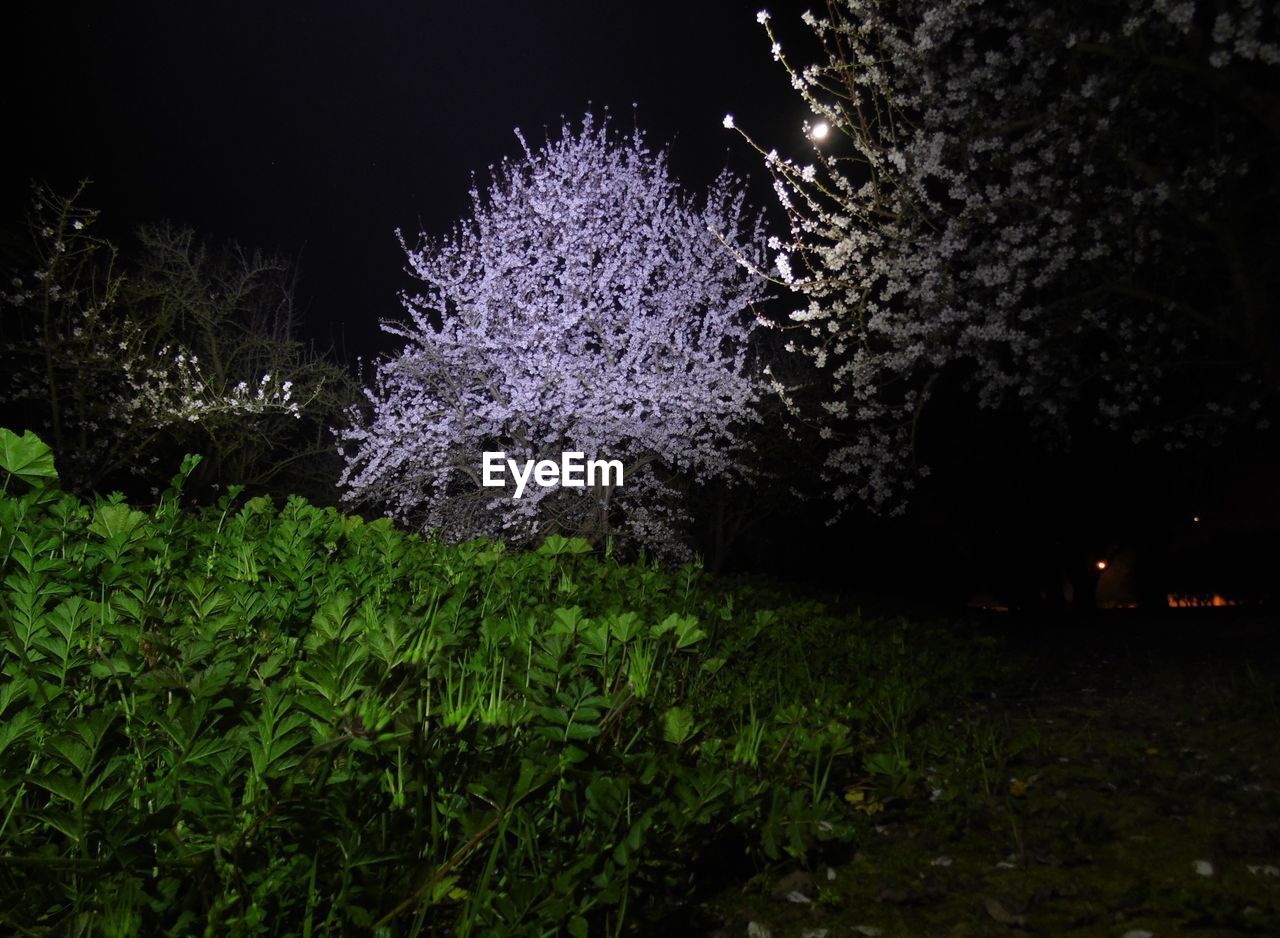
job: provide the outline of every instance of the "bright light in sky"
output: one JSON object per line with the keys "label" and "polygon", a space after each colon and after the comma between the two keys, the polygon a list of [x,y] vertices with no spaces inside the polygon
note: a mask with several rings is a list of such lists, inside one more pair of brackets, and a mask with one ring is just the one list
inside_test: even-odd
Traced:
{"label": "bright light in sky", "polygon": [[818,123],[811,128],[811,137],[817,141],[821,141],[827,137],[830,129],[828,124],[824,121]]}

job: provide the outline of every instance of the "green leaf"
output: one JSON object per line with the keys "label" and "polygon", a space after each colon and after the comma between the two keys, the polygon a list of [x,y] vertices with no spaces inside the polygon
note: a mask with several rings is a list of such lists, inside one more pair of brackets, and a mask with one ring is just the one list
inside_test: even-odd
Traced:
{"label": "green leaf", "polygon": [[682,617],[672,612],[662,622],[651,627],[650,632],[652,636],[657,637],[676,629]]}
{"label": "green leaf", "polygon": [[585,740],[594,738],[600,735],[600,730],[597,726],[587,723],[572,723],[566,729],[566,735],[568,739],[579,740]]}
{"label": "green leaf", "polygon": [[640,633],[642,629],[641,617],[632,612],[624,612],[611,619],[609,623],[613,636],[616,640],[624,643],[628,642]]}
{"label": "green leaf", "polygon": [[575,606],[570,608],[557,608],[553,614],[555,620],[548,633],[554,635],[561,634],[574,634],[588,622],[583,616],[581,607]]}
{"label": "green leaf", "polygon": [[683,649],[697,643],[706,637],[707,633],[697,626],[696,620],[691,617],[683,617],[677,627],[677,649]]}
{"label": "green leaf", "polygon": [[684,616],[672,613],[660,623],[651,627],[651,635],[657,637],[673,631],[676,636],[676,648],[682,649],[694,644],[706,637],[706,632],[698,627],[697,619],[692,616]]}
{"label": "green leaf", "polygon": [[864,759],[864,768],[868,773],[896,777],[904,775],[909,771],[909,763],[892,753],[879,752],[868,754]]}
{"label": "green leaf", "polygon": [[30,710],[21,710],[14,719],[0,722],[0,757],[3,757],[4,752],[11,746],[32,733],[37,727],[39,722]]}
{"label": "green leaf", "polygon": [[235,672],[235,663],[231,661],[220,661],[197,673],[190,681],[190,691],[195,699],[210,698],[216,698],[228,684]]}
{"label": "green leaf", "polygon": [[579,555],[591,552],[592,548],[586,540],[579,538],[565,538],[560,535],[553,534],[546,539],[536,552],[539,556],[556,556],[564,554]]}
{"label": "green leaf", "polygon": [[82,774],[87,772],[93,754],[92,750],[80,740],[70,735],[64,734],[49,740],[47,745],[59,755],[70,765]]}
{"label": "green leaf", "polygon": [[58,811],[50,810],[37,815],[39,819],[57,830],[71,840],[78,843],[84,836],[83,824],[79,819],[76,812]]}
{"label": "green leaf", "polygon": [[560,708],[552,707],[540,707],[536,711],[544,720],[553,725],[563,727],[569,723],[569,716],[568,712]]}
{"label": "green leaf", "polygon": [[80,804],[85,794],[82,784],[76,779],[69,775],[58,774],[60,775],[28,776],[28,781],[75,805]]}
{"label": "green leaf", "polygon": [[99,503],[95,510],[94,520],[88,530],[106,539],[119,535],[129,538],[147,519],[146,515],[123,504],[113,504]]}
{"label": "green leaf", "polygon": [[687,709],[680,707],[672,707],[663,714],[663,737],[665,741],[678,745],[688,740],[696,730],[692,714]]}
{"label": "green leaf", "polygon": [[57,476],[52,451],[42,440],[29,430],[20,437],[8,429],[0,428],[0,468],[17,478],[36,486],[44,485],[46,480],[56,480]]}

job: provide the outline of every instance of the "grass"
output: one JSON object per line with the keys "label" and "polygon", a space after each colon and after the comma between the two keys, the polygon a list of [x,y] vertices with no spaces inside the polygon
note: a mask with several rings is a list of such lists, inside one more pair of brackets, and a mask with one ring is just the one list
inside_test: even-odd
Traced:
{"label": "grass", "polygon": [[[1073,936],[1280,934],[1280,757],[1273,744],[1279,733],[1275,646],[1264,622],[1200,617],[1194,619],[1106,620],[1107,631],[1087,634],[1088,622],[1055,631],[1042,622],[1008,623],[1023,630],[995,695],[956,719],[951,750],[938,760],[941,794],[900,798],[862,827],[850,853],[814,867],[808,902],[776,901],[773,888],[786,871],[770,870],[722,892],[704,906],[704,928],[734,935],[753,921],[774,936],[873,934],[888,936],[1037,934]],[[1164,643],[1150,643],[1151,633],[1163,633]]]}

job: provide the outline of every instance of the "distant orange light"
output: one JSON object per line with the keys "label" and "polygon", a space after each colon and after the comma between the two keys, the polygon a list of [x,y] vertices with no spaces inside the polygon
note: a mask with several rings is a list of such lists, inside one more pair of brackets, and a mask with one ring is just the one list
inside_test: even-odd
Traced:
{"label": "distant orange light", "polygon": [[1229,607],[1242,605],[1243,601],[1237,598],[1225,597],[1218,593],[1209,594],[1187,593],[1172,593],[1167,595],[1167,603],[1170,607],[1181,608]]}
{"label": "distant orange light", "polygon": [[1108,563],[1104,560],[1100,560],[1095,563],[1096,568],[1100,571],[1104,571],[1108,567]]}

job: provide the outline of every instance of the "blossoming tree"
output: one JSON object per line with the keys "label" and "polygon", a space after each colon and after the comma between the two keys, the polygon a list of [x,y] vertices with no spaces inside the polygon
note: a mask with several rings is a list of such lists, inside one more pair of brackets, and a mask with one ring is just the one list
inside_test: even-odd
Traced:
{"label": "blossoming tree", "polygon": [[[578,131],[565,125],[559,137],[534,150],[517,131],[524,156],[502,162],[485,194],[473,187],[471,216],[446,237],[402,244],[420,291],[403,296],[409,322],[386,322],[383,329],[406,340],[400,355],[379,364],[364,414],[356,411],[339,438],[348,459],[344,480],[350,499],[379,502],[395,517],[450,539],[491,536],[522,544],[555,532],[618,541],[670,557],[682,556],[680,484],[684,480],[743,479],[750,449],[743,430],[756,419],[761,386],[751,361],[752,305],[763,297],[764,284],[736,263],[733,250],[761,263],[764,249],[757,221],[747,218],[733,179],[722,175],[698,203],[670,177],[664,153],[650,151],[639,132],[620,140],[588,115]],[[554,459],[567,450],[624,462],[624,486],[575,489],[531,486],[516,500],[513,490],[481,487],[482,452],[503,450],[510,459]]]}
{"label": "blossoming tree", "polygon": [[26,268],[14,269],[0,300],[0,402],[11,412],[5,419],[37,425],[56,451],[65,484],[86,489],[138,480],[155,483],[170,473],[169,461],[186,451],[202,453],[201,478],[264,487],[280,479],[289,491],[313,481],[316,462],[332,456],[332,443],[322,438],[323,429],[353,398],[345,370],[327,362],[294,337],[292,278],[285,260],[232,246],[220,252],[200,244],[191,230],[156,224],[139,230],[140,250],[127,257],[95,231],[98,213],[79,204],[85,185],[69,198],[38,186],[29,217],[31,243]]}
{"label": "blossoming tree", "polygon": [[794,290],[795,347],[826,371],[830,474],[837,497],[895,512],[920,472],[913,445],[921,411],[940,375],[959,376],[982,407],[1020,413],[1043,441],[1065,446],[1084,427],[1102,428],[1120,446],[1138,444],[1176,450],[1241,427],[1263,428],[1280,369],[1274,302],[1280,95],[1276,94],[1277,20],[1274,4],[1237,0],[1212,5],[1186,0],[1129,0],[1067,4],[1005,0],[830,0],[822,16],[804,15],[822,46],[814,65],[791,62],[766,12],[760,14],[779,60],[812,113],[813,156],[798,160],[761,149],[790,222],[790,237],[773,240],[770,274]]}

